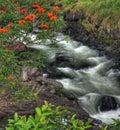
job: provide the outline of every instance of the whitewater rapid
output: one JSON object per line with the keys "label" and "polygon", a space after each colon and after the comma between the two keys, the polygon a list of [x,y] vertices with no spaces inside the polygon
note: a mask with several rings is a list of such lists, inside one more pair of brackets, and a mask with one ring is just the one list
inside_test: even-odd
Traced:
{"label": "whitewater rapid", "polygon": [[[35,43],[34,45],[30,46],[29,47],[37,49],[44,52],[47,56],[46,61],[49,67],[47,72],[46,70],[46,72],[51,78],[53,74],[55,79],[56,80],[63,84],[63,92],[69,95],[73,95],[77,97],[79,105],[83,107],[90,115],[91,117],[102,120],[102,122],[109,124],[113,122],[112,118],[115,118],[120,119],[119,114],[120,116],[120,107],[119,109],[120,101],[120,86],[118,81],[117,80],[116,76],[120,75],[120,71],[115,71],[111,68],[114,64],[113,62],[109,60],[104,56],[100,56],[98,52],[95,50],[93,50],[79,42],[72,40],[71,39],[67,41],[66,42],[65,37],[63,34],[60,33],[55,36],[56,41],[56,46],[50,46],[51,43],[49,39],[46,42],[38,44]],[[101,99],[104,96],[109,96],[113,97],[118,105],[118,108],[115,110],[111,110],[103,112],[102,113],[99,109],[99,103]],[[35,35],[31,35],[33,36],[29,36],[34,40],[35,39]]]}

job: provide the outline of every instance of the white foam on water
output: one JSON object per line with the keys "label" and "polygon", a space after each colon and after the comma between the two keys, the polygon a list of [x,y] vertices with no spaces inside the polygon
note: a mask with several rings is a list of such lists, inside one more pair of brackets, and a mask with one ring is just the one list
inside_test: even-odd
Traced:
{"label": "white foam on water", "polygon": [[[71,68],[66,66],[64,67],[54,66],[58,72],[58,73],[62,73],[67,78],[59,79],[56,80],[63,84],[63,86],[64,90],[68,93],[72,93],[77,95],[79,96],[77,97],[82,96],[77,100],[81,102],[80,104],[88,111],[91,117],[101,120],[106,123],[112,123],[112,119],[110,118],[118,118],[119,120],[120,108],[115,111],[101,112],[97,113],[96,110],[97,101],[99,100],[100,95],[115,95],[120,95],[120,91],[119,84],[113,79],[115,75],[115,74],[120,75],[120,72],[115,73],[113,70],[107,70],[112,66],[112,62],[108,60],[105,56],[99,56],[97,52],[97,51],[90,49],[90,48],[70,39],[70,40],[66,41],[64,35],[60,33],[54,37],[57,40],[56,45],[58,46],[57,48],[53,47],[50,47],[51,41],[48,39],[43,43],[39,45],[37,43],[42,42],[40,41],[34,42],[35,43],[31,47],[36,49],[43,50],[48,56],[46,59],[48,63],[53,63],[54,65],[56,54],[57,53],[61,53],[66,56],[70,57],[71,60],[69,61],[71,65],[77,64],[78,66],[86,63],[92,65],[85,68],[80,68],[76,70],[75,68]],[[29,36],[33,42],[35,39],[36,39],[36,35],[30,34]],[[120,101],[120,100],[119,96],[116,100]],[[53,72],[54,74],[57,72]],[[46,76],[46,74],[42,76]]]}
{"label": "white foam on water", "polygon": [[92,115],[89,115],[93,118],[98,119],[107,124],[111,124],[114,123],[113,118],[116,119],[120,119],[120,109],[116,109],[118,110],[113,110],[105,112],[100,112],[96,114]]}

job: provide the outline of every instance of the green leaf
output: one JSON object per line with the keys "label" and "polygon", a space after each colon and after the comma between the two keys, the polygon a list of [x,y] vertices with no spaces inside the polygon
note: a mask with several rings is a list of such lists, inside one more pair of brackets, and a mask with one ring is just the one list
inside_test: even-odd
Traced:
{"label": "green leaf", "polygon": [[14,120],[17,121],[19,120],[18,113],[15,113],[14,116]]}
{"label": "green leaf", "polygon": [[37,115],[39,115],[40,116],[42,112],[41,109],[42,108],[37,107],[35,110]]}

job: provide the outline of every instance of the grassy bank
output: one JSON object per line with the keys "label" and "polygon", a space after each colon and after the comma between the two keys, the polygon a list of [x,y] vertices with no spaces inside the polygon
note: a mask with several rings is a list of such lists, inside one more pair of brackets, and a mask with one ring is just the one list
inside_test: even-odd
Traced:
{"label": "grassy bank", "polygon": [[102,1],[96,0],[81,0],[81,2],[77,3],[76,7],[80,9],[86,13],[84,14],[88,17],[91,17],[91,23],[96,24],[99,26],[100,23],[101,25],[109,30],[111,26],[114,29],[119,29],[120,31],[120,1],[118,0],[100,0]]}
{"label": "grassy bank", "polygon": [[85,17],[80,17],[80,21],[82,24],[86,29],[86,30],[95,32],[96,34],[96,31],[101,35],[107,34],[107,39],[109,36],[118,40],[119,38],[118,33],[120,33],[120,1],[118,0],[78,0],[77,2],[73,2],[72,5],[67,8],[66,9],[71,11],[73,15],[76,14],[80,13],[80,16],[84,16]]}

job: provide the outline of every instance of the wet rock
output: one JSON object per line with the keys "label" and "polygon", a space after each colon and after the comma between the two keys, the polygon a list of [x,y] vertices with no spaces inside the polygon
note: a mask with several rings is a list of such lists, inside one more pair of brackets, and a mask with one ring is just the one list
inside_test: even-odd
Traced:
{"label": "wet rock", "polygon": [[40,70],[36,67],[34,68],[29,69],[27,73],[28,77],[31,77],[36,75],[36,73]]}
{"label": "wet rock", "polygon": [[55,60],[58,62],[69,62],[70,61],[70,57],[65,55],[64,53],[56,53]]}
{"label": "wet rock", "polygon": [[29,67],[21,67],[21,71],[20,78],[22,81],[26,81],[34,77],[36,77],[40,75],[42,75],[42,73],[40,69],[36,67],[33,68]]}
{"label": "wet rock", "polygon": [[103,96],[100,100],[98,104],[100,111],[103,111],[101,112],[105,111],[116,110],[118,106],[118,105],[114,97],[110,96]]}
{"label": "wet rock", "polygon": [[22,67],[21,70],[20,79],[23,81],[27,81],[28,79],[27,70],[28,72],[28,67]]}

